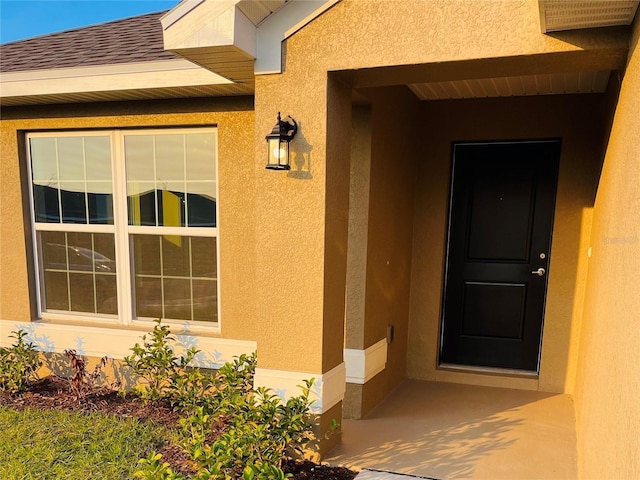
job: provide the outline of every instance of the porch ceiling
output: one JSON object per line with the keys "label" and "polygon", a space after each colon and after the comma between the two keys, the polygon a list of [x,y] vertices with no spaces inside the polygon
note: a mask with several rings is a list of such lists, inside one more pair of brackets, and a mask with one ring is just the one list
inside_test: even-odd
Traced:
{"label": "porch ceiling", "polygon": [[238,5],[239,10],[243,12],[252,23],[257,26],[271,15],[284,6],[289,0],[242,0]]}
{"label": "porch ceiling", "polygon": [[575,0],[539,0],[540,21],[542,32],[547,32],[588,28],[628,25],[632,23],[640,2],[636,0],[591,0],[587,1]]}
{"label": "porch ceiling", "polygon": [[546,74],[470,79],[409,84],[409,88],[421,100],[436,100],[522,96],[575,93],[597,93],[606,91],[610,70],[590,72],[577,72]]}

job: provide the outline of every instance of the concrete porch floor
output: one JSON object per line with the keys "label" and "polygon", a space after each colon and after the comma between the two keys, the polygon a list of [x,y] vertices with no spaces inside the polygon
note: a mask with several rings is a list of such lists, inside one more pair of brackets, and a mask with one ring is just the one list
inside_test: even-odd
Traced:
{"label": "concrete porch floor", "polygon": [[445,480],[462,479],[555,479],[577,479],[577,462],[574,408],[572,397],[568,395],[445,383],[406,381],[364,420],[344,420],[342,424],[342,442],[323,459],[328,462],[357,469],[368,468]]}

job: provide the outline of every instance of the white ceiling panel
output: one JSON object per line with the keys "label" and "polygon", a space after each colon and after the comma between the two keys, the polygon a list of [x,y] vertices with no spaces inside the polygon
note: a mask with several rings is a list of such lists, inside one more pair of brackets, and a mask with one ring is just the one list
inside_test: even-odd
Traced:
{"label": "white ceiling panel", "polygon": [[547,32],[576,29],[625,25],[631,25],[638,8],[639,0],[593,0],[589,1],[573,0],[539,0],[540,19],[542,32]]}
{"label": "white ceiling panel", "polygon": [[473,98],[506,97],[558,94],[600,93],[605,91],[610,74],[609,70],[597,72],[579,72],[552,74],[506,77],[501,77],[482,79],[473,79],[412,84],[408,86],[420,100],[435,100]]}
{"label": "white ceiling panel", "polygon": [[238,8],[254,25],[258,25],[273,13],[283,7],[289,0],[243,0],[238,4]]}

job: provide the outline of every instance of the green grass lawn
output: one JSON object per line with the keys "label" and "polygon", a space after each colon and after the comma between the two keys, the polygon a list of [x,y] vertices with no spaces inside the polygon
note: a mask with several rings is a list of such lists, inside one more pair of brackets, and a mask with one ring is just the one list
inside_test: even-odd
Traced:
{"label": "green grass lawn", "polygon": [[0,406],[0,480],[57,479],[110,479],[132,479],[139,458],[145,457],[164,442],[176,440],[176,434],[165,428],[131,419],[122,420],[98,414],[58,411],[44,411],[29,409],[20,412]]}

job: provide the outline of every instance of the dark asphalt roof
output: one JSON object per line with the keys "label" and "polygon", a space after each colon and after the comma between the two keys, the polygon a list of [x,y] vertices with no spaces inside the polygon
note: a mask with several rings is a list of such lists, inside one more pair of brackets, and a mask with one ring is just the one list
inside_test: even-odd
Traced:
{"label": "dark asphalt roof", "polygon": [[129,63],[177,59],[182,57],[164,50],[163,44],[163,32],[160,19],[167,11],[162,11],[65,31],[8,43],[0,45],[0,72],[9,72]]}

